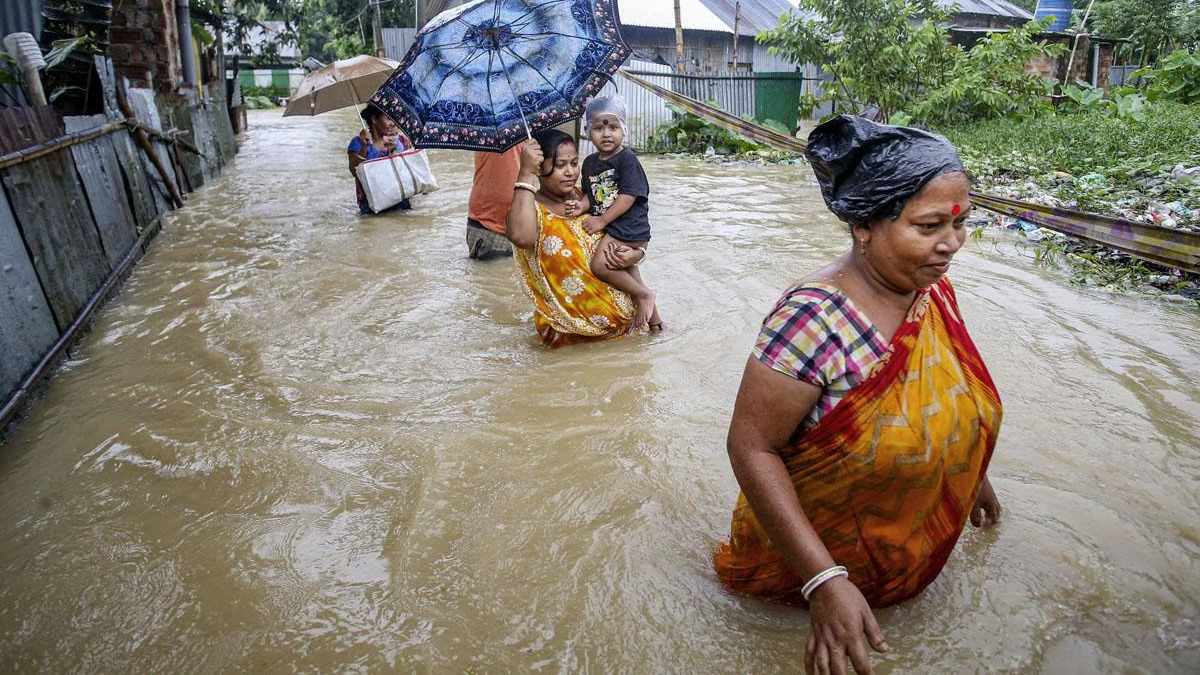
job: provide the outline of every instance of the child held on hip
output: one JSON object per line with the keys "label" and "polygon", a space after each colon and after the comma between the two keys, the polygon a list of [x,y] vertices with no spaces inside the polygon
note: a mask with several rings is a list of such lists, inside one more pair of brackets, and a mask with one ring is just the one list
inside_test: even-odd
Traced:
{"label": "child held on hip", "polygon": [[[625,130],[625,105],[618,96],[591,99],[585,109],[585,131],[597,151],[586,158],[582,167],[582,186],[589,202],[590,216],[582,226],[590,233],[605,232],[591,259],[591,271],[600,280],[626,293],[634,300],[636,311],[630,330],[636,330],[648,325],[651,330],[661,330],[662,324],[655,302],[655,293],[643,282],[638,265],[644,260],[649,237],[648,204],[649,187],[645,172],[633,151],[624,146]],[[623,248],[634,248],[642,253],[637,263],[626,268],[614,267],[614,253]]]}

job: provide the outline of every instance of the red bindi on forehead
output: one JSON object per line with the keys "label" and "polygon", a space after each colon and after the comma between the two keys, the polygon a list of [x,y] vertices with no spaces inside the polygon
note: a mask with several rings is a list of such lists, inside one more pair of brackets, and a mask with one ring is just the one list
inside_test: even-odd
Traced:
{"label": "red bindi on forehead", "polygon": [[951,213],[954,217],[960,214],[962,209],[960,205],[956,203],[952,206]]}

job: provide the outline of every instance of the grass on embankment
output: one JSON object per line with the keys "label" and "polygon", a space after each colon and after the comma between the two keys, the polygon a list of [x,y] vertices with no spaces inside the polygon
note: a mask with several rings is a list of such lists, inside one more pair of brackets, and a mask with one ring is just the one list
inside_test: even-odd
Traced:
{"label": "grass on embankment", "polygon": [[1036,198],[1039,192],[1052,195],[1066,204],[1084,209],[1126,216],[1145,212],[1150,203],[1181,202],[1195,214],[1192,218],[1178,217],[1182,224],[1200,226],[1200,178],[1184,181],[1170,175],[1179,163],[1191,168],[1200,165],[1200,106],[1160,102],[1147,105],[1145,120],[1122,119],[1106,109],[1072,113],[1048,112],[1026,118],[993,119],[939,130],[957,145],[967,165],[982,187],[1017,184],[1017,191]]}
{"label": "grass on embankment", "polygon": [[[1120,118],[1105,109],[1072,113],[1048,112],[1024,119],[995,119],[938,130],[954,142],[981,191],[994,191],[1041,203],[1052,203],[1113,216],[1168,224],[1200,231],[1200,177],[1172,176],[1176,166],[1200,167],[1200,105],[1157,103],[1148,105],[1144,121]],[[1146,263],[1101,246],[1062,236],[1042,236],[1033,246],[1033,256],[1038,265],[1065,266],[1074,282],[1117,289],[1133,289],[1194,298],[1200,304],[1200,283],[1196,277]]]}

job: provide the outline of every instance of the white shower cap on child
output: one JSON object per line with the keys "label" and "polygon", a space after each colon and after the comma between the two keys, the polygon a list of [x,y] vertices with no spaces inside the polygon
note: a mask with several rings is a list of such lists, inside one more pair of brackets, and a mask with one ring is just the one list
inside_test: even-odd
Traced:
{"label": "white shower cap on child", "polygon": [[626,130],[626,107],[623,98],[617,95],[592,98],[587,102],[584,114],[584,132],[589,134],[592,120],[596,115],[608,114],[616,116],[623,130]]}

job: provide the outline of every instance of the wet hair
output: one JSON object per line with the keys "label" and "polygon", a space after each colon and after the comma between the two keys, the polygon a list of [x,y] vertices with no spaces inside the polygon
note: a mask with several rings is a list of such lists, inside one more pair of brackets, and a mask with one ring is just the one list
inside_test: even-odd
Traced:
{"label": "wet hair", "polygon": [[387,114],[382,109],[373,104],[368,103],[361,112],[360,116],[368,126],[374,122],[374,120]]}
{"label": "wet hair", "polygon": [[539,175],[543,177],[548,175],[553,172],[553,167],[557,161],[559,149],[563,144],[567,143],[577,147],[576,142],[572,136],[557,129],[551,128],[534,133],[533,138],[539,145],[542,151],[544,158],[550,160],[551,164],[551,172]]}
{"label": "wet hair", "polygon": [[936,177],[951,173],[966,173],[954,147],[944,137],[917,129],[879,124],[857,116],[840,115],[816,127],[810,135],[805,155],[812,166],[828,208],[850,226],[868,227],[879,219],[897,219],[910,198]]}

